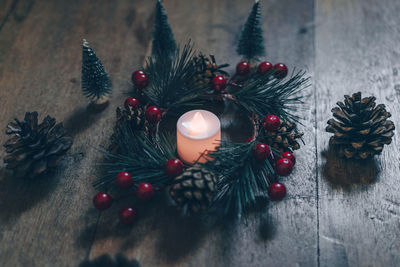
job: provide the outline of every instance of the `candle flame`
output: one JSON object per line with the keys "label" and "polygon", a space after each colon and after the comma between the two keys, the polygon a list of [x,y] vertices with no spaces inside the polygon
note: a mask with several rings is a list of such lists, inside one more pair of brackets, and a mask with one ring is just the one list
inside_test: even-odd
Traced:
{"label": "candle flame", "polygon": [[204,118],[202,114],[200,112],[196,112],[195,114],[187,126],[188,126],[189,132],[190,135],[195,136],[206,132],[208,127],[207,128],[207,123]]}

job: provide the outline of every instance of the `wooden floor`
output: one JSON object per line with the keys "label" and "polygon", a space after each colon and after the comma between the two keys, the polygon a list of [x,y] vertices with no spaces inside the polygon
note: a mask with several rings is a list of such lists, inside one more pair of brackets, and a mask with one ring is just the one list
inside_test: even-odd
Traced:
{"label": "wooden floor", "polygon": [[[2,165],[0,171],[0,266],[78,266],[82,260],[95,258],[105,253],[115,254],[121,252],[145,266],[400,266],[400,165],[398,132],[379,158],[362,166],[337,160],[328,150],[329,135],[324,131],[332,107],[347,94],[359,91],[377,96],[378,101],[386,104],[398,129],[400,114],[400,0],[261,0],[267,59],[273,62],[284,62],[290,67],[306,69],[312,78],[312,87],[308,88],[305,109],[299,113],[304,117],[305,146],[296,154],[298,163],[293,174],[283,179],[289,194],[283,201],[270,203],[265,210],[240,223],[228,222],[216,227],[208,227],[196,221],[180,219],[163,206],[153,205],[142,208],[137,224],[132,227],[123,227],[115,220],[120,204],[101,214],[92,207],[91,200],[95,192],[90,183],[96,178],[96,162],[102,158],[94,148],[106,144],[114,122],[115,108],[122,103],[131,72],[139,67],[145,55],[151,34],[154,1],[145,0],[97,1],[70,0],[66,1],[0,0],[0,124],[2,128],[15,117],[21,118],[26,111],[37,110],[42,117],[49,114],[63,121],[74,137],[74,143],[56,174],[37,181],[16,180],[6,175]],[[184,42],[190,37],[201,51],[215,54],[219,62],[235,65],[239,60],[235,48],[240,26],[246,18],[252,4],[252,0],[164,0],[177,41]],[[86,112],[86,102],[80,90],[81,41],[87,38],[113,78],[114,92],[110,107],[99,115]],[[336,183],[336,179],[343,181],[358,180],[361,172],[361,184]],[[5,143],[6,136],[1,134],[0,143]],[[1,148],[0,158],[6,154]]]}

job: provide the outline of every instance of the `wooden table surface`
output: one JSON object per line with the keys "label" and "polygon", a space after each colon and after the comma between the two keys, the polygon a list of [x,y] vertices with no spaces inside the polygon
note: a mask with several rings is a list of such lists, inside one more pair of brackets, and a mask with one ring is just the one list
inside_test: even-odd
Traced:
{"label": "wooden table surface", "polygon": [[[283,180],[289,192],[284,201],[269,203],[266,209],[241,222],[225,222],[218,226],[209,227],[194,220],[181,220],[167,206],[150,204],[133,227],[122,227],[116,218],[119,205],[99,214],[92,206],[92,196],[96,193],[90,184],[96,177],[96,164],[103,157],[93,148],[107,143],[115,117],[115,108],[122,103],[130,75],[143,61],[151,35],[154,1],[144,0],[98,1],[0,0],[0,125],[2,129],[15,117],[22,118],[25,112],[36,110],[42,117],[49,114],[62,121],[74,136],[74,143],[55,174],[36,181],[16,180],[5,173],[4,166],[0,164],[0,266],[78,266],[82,260],[95,258],[105,253],[113,255],[120,252],[144,266],[400,266],[400,213],[399,144],[397,131],[391,146],[385,147],[383,154],[372,161],[359,165],[338,160],[328,152],[329,134],[324,131],[332,107],[347,94],[359,91],[377,96],[378,101],[386,104],[398,129],[400,86],[400,0],[262,0],[263,25],[268,61],[284,62],[290,67],[306,69],[312,78],[312,86],[306,90],[306,106],[300,113],[304,119],[305,145],[296,153],[297,163],[294,173]],[[234,65],[241,59],[234,53],[240,27],[244,23],[252,4],[252,0],[165,0],[165,6],[177,40],[184,43],[190,36],[199,50],[216,55],[218,62]],[[89,41],[113,79],[114,89],[110,106],[99,115],[86,112],[86,101],[80,89],[81,41],[84,37]],[[334,183],[335,178],[344,181],[362,179],[359,184]],[[5,143],[6,135],[0,134],[0,143]],[[5,150],[0,148],[0,158],[4,157]]]}

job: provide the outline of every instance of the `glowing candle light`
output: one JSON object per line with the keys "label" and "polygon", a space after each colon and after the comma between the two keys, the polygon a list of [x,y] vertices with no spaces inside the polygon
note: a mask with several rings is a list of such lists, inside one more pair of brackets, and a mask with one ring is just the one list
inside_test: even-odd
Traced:
{"label": "glowing candle light", "polygon": [[180,158],[187,163],[192,164],[198,160],[202,163],[212,159],[208,157],[199,157],[205,152],[215,150],[217,146],[219,146],[221,138],[220,122],[216,115],[206,110],[192,110],[182,115],[177,122],[177,148]]}

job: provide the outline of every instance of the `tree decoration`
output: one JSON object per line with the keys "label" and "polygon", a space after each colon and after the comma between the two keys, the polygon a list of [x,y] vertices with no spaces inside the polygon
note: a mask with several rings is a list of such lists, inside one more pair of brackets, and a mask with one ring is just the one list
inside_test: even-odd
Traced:
{"label": "tree decoration", "polygon": [[197,165],[187,169],[183,174],[174,179],[173,183],[170,190],[170,196],[174,199],[178,206],[186,212],[193,213],[197,213],[201,211],[206,211],[210,207],[213,202],[214,195],[216,191],[217,182],[217,178],[213,173],[202,167]]}
{"label": "tree decoration", "polygon": [[174,56],[177,48],[172,29],[171,29],[165,9],[161,1],[157,0],[156,4],[155,13],[155,18],[153,32],[152,50],[152,54],[155,58],[170,57]]}
{"label": "tree decoration", "polygon": [[[291,75],[283,77],[281,69],[273,67],[272,63],[252,64],[261,54],[259,44],[263,42],[258,38],[259,5],[257,1],[241,36],[249,35],[251,28],[257,33],[251,41],[246,43],[243,36],[241,47],[251,47],[252,54],[246,53],[246,59],[237,65],[236,73],[231,77],[221,70],[222,66],[217,64],[214,56],[207,57],[195,52],[191,41],[167,55],[153,53],[146,61],[139,75],[146,74],[148,78],[147,87],[140,91],[135,85],[134,98],[141,101],[126,100],[125,110],[117,109],[117,121],[111,140],[114,145],[107,151],[103,151],[107,161],[103,163],[106,173],[93,184],[99,191],[112,189],[113,194],[119,194],[114,181],[119,172],[129,172],[136,188],[136,197],[140,200],[149,200],[155,192],[168,188],[171,197],[179,208],[185,213],[202,213],[214,211],[218,214],[242,216],[255,204],[259,196],[272,196],[272,184],[278,181],[280,175],[285,176],[290,174],[293,168],[293,163],[289,156],[281,157],[282,152],[289,152],[300,147],[297,141],[303,135],[297,131],[295,122],[300,119],[294,112],[298,106],[302,104],[302,90],[309,85],[309,80],[304,71],[293,71]],[[190,110],[195,110],[207,103],[222,105],[228,101],[248,116],[254,132],[247,142],[241,143],[222,141],[215,151],[205,151],[193,165],[183,165],[179,158],[176,147],[176,133],[171,133],[163,122],[172,119],[176,121],[177,117]],[[155,31],[154,40],[160,40],[164,35]],[[275,199],[282,198],[282,187],[280,193]],[[163,7],[157,1],[158,8]]]}
{"label": "tree decoration", "polygon": [[83,93],[93,104],[101,105],[107,102],[110,94],[111,94],[112,83],[100,60],[98,58],[93,50],[89,45],[87,41],[84,38],[82,48],[82,71],[81,84]]}
{"label": "tree decoration", "polygon": [[55,124],[57,120],[47,115],[39,125],[38,122],[38,112],[26,112],[23,122],[17,119],[13,122],[8,123],[6,131],[6,135],[13,135],[4,145],[7,155],[3,158],[7,169],[13,170],[15,176],[20,177],[33,178],[45,173],[48,170],[56,167],[59,161],[72,144],[72,138],[66,135],[66,131],[62,123]]}
{"label": "tree decoration", "polygon": [[[304,72],[298,72],[288,79],[276,79],[273,71],[263,75],[257,74],[257,66],[249,70],[249,77],[245,80],[236,80],[235,75],[228,81],[224,91],[217,95],[213,93],[213,87],[210,83],[199,86],[194,83],[191,75],[195,75],[194,64],[187,63],[183,64],[186,60],[192,61],[190,43],[184,47],[183,52],[178,54],[167,65],[161,58],[155,64],[153,58],[148,59],[145,69],[147,73],[151,73],[148,87],[143,92],[143,100],[137,110],[146,109],[145,122],[137,128],[129,126],[128,119],[123,123],[118,122],[114,132],[115,140],[119,149],[116,153],[112,151],[104,152],[110,162],[105,164],[108,170],[107,175],[96,182],[94,186],[108,188],[113,185],[111,176],[123,171],[127,171],[133,174],[132,178],[135,185],[145,182],[149,183],[155,188],[163,188],[168,185],[179,184],[175,178],[182,169],[182,164],[175,164],[177,159],[174,135],[169,135],[159,131],[160,120],[177,113],[182,114],[185,110],[196,107],[210,100],[221,100],[230,101],[239,106],[243,111],[248,113],[250,120],[253,124],[254,132],[248,143],[238,143],[222,142],[220,148],[215,151],[209,151],[208,155],[214,160],[200,165],[194,169],[201,168],[216,177],[217,184],[212,205],[208,202],[202,206],[198,203],[192,207],[188,199],[182,197],[175,200],[178,191],[171,190],[170,194],[180,208],[187,204],[190,212],[203,211],[207,206],[223,207],[224,214],[233,212],[239,216],[245,212],[247,208],[256,203],[256,196],[260,194],[266,194],[270,184],[274,181],[279,174],[288,175],[288,167],[282,171],[275,169],[272,159],[279,158],[282,152],[275,148],[276,137],[270,145],[265,142],[271,137],[265,128],[274,129],[273,133],[279,135],[293,131],[295,127],[288,129],[283,127],[287,121],[292,121],[297,119],[296,115],[292,113],[296,106],[302,103],[300,91],[308,85],[308,78],[304,78]],[[268,128],[264,121],[258,118],[270,118]],[[291,147],[285,143],[284,146],[289,152]],[[190,175],[184,171],[185,181]],[[137,109],[128,105],[129,111]],[[195,92],[190,85],[195,85]],[[277,114],[268,117],[267,114]]]}
{"label": "tree decoration", "polygon": [[256,0],[249,15],[240,35],[237,51],[238,54],[243,56],[245,59],[249,60],[256,59],[261,56],[265,54],[264,42],[263,35],[261,19],[261,9],[260,5],[259,0]]}
{"label": "tree decoration", "polygon": [[338,107],[334,107],[332,111],[334,118],[329,120],[326,131],[334,134],[330,140],[330,144],[337,148],[339,155],[347,158],[364,159],[370,158],[382,152],[384,146],[391,143],[395,127],[393,122],[387,119],[392,115],[386,109],[384,104],[376,105],[374,96],[361,98],[361,91],[350,96],[344,95],[344,102],[337,102]]}

